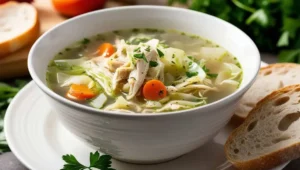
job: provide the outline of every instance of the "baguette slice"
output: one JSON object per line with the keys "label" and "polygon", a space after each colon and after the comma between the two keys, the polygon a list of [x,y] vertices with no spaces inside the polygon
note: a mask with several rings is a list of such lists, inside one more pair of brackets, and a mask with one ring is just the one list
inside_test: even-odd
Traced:
{"label": "baguette slice", "polygon": [[262,68],[261,69],[256,80],[249,90],[245,94],[242,98],[235,112],[233,119],[235,123],[239,123],[245,120],[250,110],[255,107],[256,103],[273,91],[283,87],[295,84],[300,84],[300,64],[284,63],[279,63],[277,64],[272,64]]}
{"label": "baguette slice", "polygon": [[34,42],[38,37],[40,33],[38,14],[37,10],[31,5],[27,3],[19,3],[14,1],[10,1],[0,6],[0,58],[8,54],[16,51],[21,48],[26,46]]}
{"label": "baguette slice", "polygon": [[251,111],[243,124],[233,131],[226,142],[225,147],[225,153],[228,160],[236,167],[243,170],[259,170],[270,169],[287,161],[300,157],[300,119],[299,121],[300,113],[300,85],[292,85],[280,89],[270,94],[260,101],[258,103]]}

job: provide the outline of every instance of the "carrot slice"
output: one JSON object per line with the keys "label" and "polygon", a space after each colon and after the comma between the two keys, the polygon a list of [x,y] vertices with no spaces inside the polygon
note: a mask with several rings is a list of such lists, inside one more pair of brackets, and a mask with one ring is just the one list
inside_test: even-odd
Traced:
{"label": "carrot slice", "polygon": [[104,57],[110,57],[115,51],[115,49],[112,44],[108,43],[105,43],[101,44],[98,48],[98,54],[100,55],[104,55]]}
{"label": "carrot slice", "polygon": [[83,100],[90,99],[96,96],[96,95],[92,90],[87,87],[89,86],[84,85],[72,84],[70,87],[69,91],[68,89],[67,97],[72,98],[70,99]]}
{"label": "carrot slice", "polygon": [[143,96],[148,100],[158,100],[164,98],[167,94],[167,90],[165,86],[161,81],[153,79],[154,80],[147,81],[144,86],[143,89]]}

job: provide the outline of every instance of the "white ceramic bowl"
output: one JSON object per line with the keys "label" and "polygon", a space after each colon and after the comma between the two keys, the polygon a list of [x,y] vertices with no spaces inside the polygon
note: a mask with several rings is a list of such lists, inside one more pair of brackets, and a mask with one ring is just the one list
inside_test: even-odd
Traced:
{"label": "white ceramic bowl", "polygon": [[[229,120],[238,101],[244,93],[250,86],[255,78],[259,69],[260,63],[260,57],[258,49],[250,38],[237,28],[226,22],[209,15],[184,9],[167,7],[149,6],[134,6],[130,7],[113,8],[97,11],[73,18],[57,26],[46,33],[37,40],[30,51],[28,64],[30,73],[33,79],[40,88],[45,94],[64,125],[68,129],[74,134],[84,141],[119,160],[137,163],[151,163],[160,162],[172,159],[191,151],[212,139],[219,130],[226,125]],[[60,96],[47,87],[45,78],[47,66],[53,56],[65,47],[78,40],[104,32],[130,28],[147,28],[174,29],[202,36],[224,47],[237,57],[243,68],[243,80],[238,90],[232,94],[220,100],[202,107],[187,110],[168,113],[154,114],[134,114],[110,112],[106,112],[76,103]]]}

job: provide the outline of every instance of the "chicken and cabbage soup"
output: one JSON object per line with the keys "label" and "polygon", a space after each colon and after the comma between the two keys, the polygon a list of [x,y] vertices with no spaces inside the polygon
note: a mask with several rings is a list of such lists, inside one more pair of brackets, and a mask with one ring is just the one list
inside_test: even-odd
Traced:
{"label": "chicken and cabbage soup", "polygon": [[99,34],[93,37],[83,39],[73,44],[59,52],[50,63],[47,70],[47,82],[49,87],[57,93],[73,101],[99,109],[109,111],[113,111],[135,113],[155,113],[175,111],[198,107],[217,100],[232,93],[238,88],[242,78],[242,70],[238,60],[223,48],[209,41],[194,35],[173,31],[150,29],[133,29],[131,30],[122,30]]}

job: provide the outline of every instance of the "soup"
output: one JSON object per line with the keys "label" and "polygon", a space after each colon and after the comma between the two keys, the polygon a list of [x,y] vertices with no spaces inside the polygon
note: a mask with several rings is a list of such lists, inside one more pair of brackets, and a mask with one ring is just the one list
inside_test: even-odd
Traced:
{"label": "soup", "polygon": [[238,88],[242,78],[242,70],[238,60],[223,48],[213,43],[198,36],[188,34],[172,30],[142,29],[133,29],[131,30],[123,30],[104,33],[89,38],[85,38],[73,44],[59,52],[49,64],[47,71],[47,82],[49,87],[54,91],[62,96],[79,103],[103,110],[134,113],[155,113],[175,111],[194,108],[213,102],[232,93]]}

